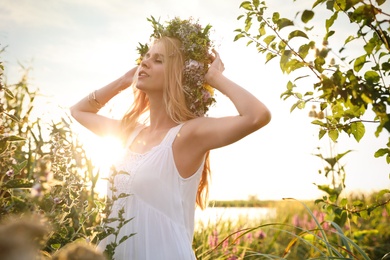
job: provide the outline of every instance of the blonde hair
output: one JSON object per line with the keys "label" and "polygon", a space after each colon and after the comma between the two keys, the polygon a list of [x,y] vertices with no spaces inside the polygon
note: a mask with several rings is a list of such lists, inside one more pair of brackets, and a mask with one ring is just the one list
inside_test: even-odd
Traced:
{"label": "blonde hair", "polygon": [[[153,42],[153,45],[157,43],[162,44],[165,53],[164,66],[165,79],[163,97],[166,109],[168,114],[173,121],[178,124],[197,117],[186,104],[186,94],[183,85],[183,75],[184,59],[183,54],[180,49],[181,43],[178,39],[164,36]],[[130,109],[125,115],[122,120],[122,126],[126,137],[134,130],[141,118],[143,116],[147,115],[150,109],[150,106],[148,98],[146,94],[135,87],[137,83],[137,77],[138,73],[136,73],[132,85],[134,96],[134,101]],[[196,204],[204,210],[208,196],[208,181],[210,173],[209,152],[207,152],[205,156],[205,161],[201,178],[198,188],[196,199]]]}

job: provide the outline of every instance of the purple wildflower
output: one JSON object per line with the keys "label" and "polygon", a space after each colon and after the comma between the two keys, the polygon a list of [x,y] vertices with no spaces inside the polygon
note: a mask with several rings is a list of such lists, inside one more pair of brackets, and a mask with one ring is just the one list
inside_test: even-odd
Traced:
{"label": "purple wildflower", "polygon": [[43,190],[41,184],[37,183],[32,187],[31,192],[31,196],[34,197],[38,197],[42,196],[43,192]]}
{"label": "purple wildflower", "polygon": [[14,171],[15,170],[11,169],[7,171],[6,174],[8,177],[12,177],[14,175]]}
{"label": "purple wildflower", "polygon": [[215,229],[209,237],[209,243],[210,247],[214,248],[215,247],[218,245],[218,231]]}
{"label": "purple wildflower", "polygon": [[53,199],[53,202],[56,204],[60,204],[62,201],[60,198],[56,197]]}

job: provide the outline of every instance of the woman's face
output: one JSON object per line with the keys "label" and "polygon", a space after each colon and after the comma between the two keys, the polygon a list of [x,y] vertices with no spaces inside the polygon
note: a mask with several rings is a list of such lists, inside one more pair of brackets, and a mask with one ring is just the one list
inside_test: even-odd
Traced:
{"label": "woman's face", "polygon": [[138,76],[137,88],[148,93],[151,93],[157,91],[162,92],[165,80],[164,71],[164,61],[165,57],[164,53],[164,49],[161,43],[156,43],[151,47],[141,62],[139,71]]}

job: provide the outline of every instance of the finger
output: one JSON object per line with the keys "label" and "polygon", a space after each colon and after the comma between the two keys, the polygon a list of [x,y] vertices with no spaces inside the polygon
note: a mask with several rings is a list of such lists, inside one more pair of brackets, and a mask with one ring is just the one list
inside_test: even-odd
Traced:
{"label": "finger", "polygon": [[216,52],[215,49],[212,49],[212,53],[208,56],[210,56],[211,63],[215,61],[213,60],[215,60],[217,55],[214,53]]}
{"label": "finger", "polygon": [[217,58],[220,58],[219,53],[214,49],[212,49],[213,52],[215,56],[215,60]]}

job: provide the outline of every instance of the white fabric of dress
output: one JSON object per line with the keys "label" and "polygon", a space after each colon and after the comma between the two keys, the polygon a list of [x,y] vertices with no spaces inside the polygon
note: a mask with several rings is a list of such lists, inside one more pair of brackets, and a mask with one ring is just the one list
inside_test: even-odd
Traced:
{"label": "white fabric of dress", "polygon": [[[114,202],[111,217],[117,216],[119,210],[123,207],[125,219],[134,218],[120,229],[118,241],[125,235],[136,234],[119,245],[115,250],[115,260],[178,260],[196,259],[192,246],[196,197],[198,186],[203,168],[204,161],[194,174],[188,178],[181,177],[176,167],[173,154],[172,145],[177,136],[180,136],[179,132],[183,123],[170,129],[160,144],[143,154],[132,152],[129,147],[138,134],[145,126],[141,125],[134,130],[129,139],[125,155],[115,166],[117,172],[123,171],[128,174],[118,174],[114,177],[115,191],[116,196],[122,193],[129,194],[126,198],[121,198]],[[113,234],[100,242],[98,247],[102,250],[114,239]],[[106,196],[112,196],[113,192],[109,189]],[[109,225],[115,227],[117,223]]]}

